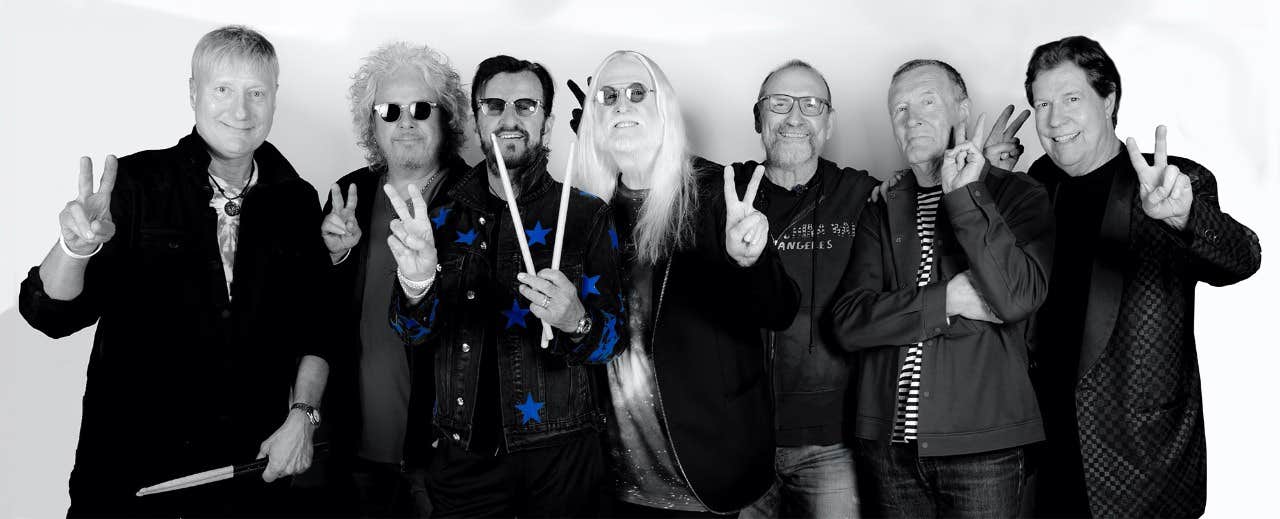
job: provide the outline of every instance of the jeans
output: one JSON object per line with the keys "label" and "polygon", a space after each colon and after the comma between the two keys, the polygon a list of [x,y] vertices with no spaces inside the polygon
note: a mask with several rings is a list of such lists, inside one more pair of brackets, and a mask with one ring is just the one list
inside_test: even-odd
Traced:
{"label": "jeans", "polygon": [[864,496],[865,502],[878,504],[878,510],[867,510],[868,515],[910,518],[941,517],[1016,517],[1020,511],[1026,471],[1023,446],[965,455],[920,457],[915,443],[887,443],[858,439],[858,463],[867,470],[875,496]]}
{"label": "jeans", "polygon": [[757,519],[785,517],[838,518],[859,518],[859,502],[855,483],[854,462],[851,450],[842,444],[824,446],[776,447],[775,452],[775,480],[768,492],[755,502],[740,512],[739,519]]}
{"label": "jeans", "polygon": [[597,517],[601,484],[605,479],[603,451],[598,436],[592,432],[580,435],[567,443],[496,455],[466,452],[455,443],[442,441],[434,455],[428,473],[428,483],[435,517]]}

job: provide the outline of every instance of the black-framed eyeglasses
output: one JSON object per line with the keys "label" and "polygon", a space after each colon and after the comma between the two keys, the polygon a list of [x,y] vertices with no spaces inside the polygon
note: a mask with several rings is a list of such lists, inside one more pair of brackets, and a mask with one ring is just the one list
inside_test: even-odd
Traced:
{"label": "black-framed eyeglasses", "polygon": [[656,93],[656,89],[651,89],[638,82],[634,82],[624,88],[619,89],[613,86],[604,86],[597,90],[595,97],[597,102],[605,106],[612,106],[617,103],[620,96],[624,97],[633,104],[640,103],[646,98],[648,93]]}
{"label": "black-framed eyeglasses", "polygon": [[796,97],[785,94],[769,94],[759,98],[757,102],[763,101],[766,108],[771,112],[783,115],[790,114],[797,102],[799,102],[801,113],[807,116],[818,116],[823,114],[826,109],[830,107],[830,102],[819,97],[813,96]]}
{"label": "black-framed eyeglasses", "polygon": [[439,105],[436,103],[425,101],[417,101],[408,104],[382,103],[373,105],[373,109],[385,122],[392,123],[396,122],[400,119],[402,112],[407,111],[413,119],[421,121],[428,119],[433,108]]}
{"label": "black-framed eyeglasses", "polygon": [[542,101],[526,98],[522,98],[510,101],[500,98],[483,98],[477,100],[477,104],[483,114],[490,116],[499,116],[503,114],[507,105],[510,104],[515,106],[516,114],[523,117],[531,116],[537,112],[542,105]]}

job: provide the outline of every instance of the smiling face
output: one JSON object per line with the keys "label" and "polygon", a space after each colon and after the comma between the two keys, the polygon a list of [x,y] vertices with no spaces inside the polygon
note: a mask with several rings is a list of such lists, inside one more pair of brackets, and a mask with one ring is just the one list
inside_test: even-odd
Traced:
{"label": "smiling face", "polygon": [[1032,102],[1039,139],[1046,153],[1059,168],[1073,176],[1089,173],[1109,161],[1118,151],[1118,143],[1112,121],[1115,95],[1100,97],[1090,84],[1084,71],[1073,62],[1068,61],[1038,74],[1032,84]]}
{"label": "smiling face", "polygon": [[[768,109],[766,100],[760,102],[759,111],[761,122],[760,128],[768,162],[783,167],[791,167],[810,161],[816,161],[818,155],[830,135],[831,127],[831,110],[825,107],[820,115],[810,116],[802,114],[800,102],[795,102],[788,114],[777,114]],[[813,96],[829,102],[830,94],[821,78],[812,70],[801,67],[790,67],[772,75],[762,89],[764,95],[785,94],[797,98]]]}
{"label": "smiling face", "polygon": [[477,111],[477,129],[483,150],[488,157],[493,153],[490,134],[497,135],[503,160],[507,167],[513,169],[528,166],[543,146],[544,137],[550,132],[554,118],[548,115],[540,108],[529,115],[520,115],[512,102],[524,98],[545,102],[541,84],[536,74],[526,71],[515,73],[499,73],[493,76],[477,94],[476,99],[499,98],[508,102],[500,115],[488,115],[483,109]]}
{"label": "smiling face", "polygon": [[[443,135],[442,126],[444,120],[439,106],[435,106],[426,120],[417,120],[406,110],[402,109],[398,121],[386,122],[370,109],[370,115],[373,119],[375,138],[380,149],[386,157],[388,166],[412,170],[426,167],[437,154]],[[429,86],[420,70],[410,66],[401,66],[379,82],[373,104],[389,103],[405,105],[419,101],[439,102],[438,95]]]}
{"label": "smiling face", "polygon": [[275,75],[271,70],[247,60],[232,58],[211,65],[208,70],[199,70],[189,82],[189,95],[194,113],[197,132],[207,144],[212,155],[220,159],[227,160],[249,157],[265,140],[272,126],[277,92]]}
{"label": "smiling face", "polygon": [[[655,85],[646,68],[636,58],[625,56],[612,61],[593,82],[588,102],[596,103],[599,116],[595,120],[596,128],[595,137],[603,143],[597,143],[598,148],[607,150],[616,155],[623,154],[648,157],[655,154],[662,138],[662,124],[655,96],[663,94],[654,91]],[[638,102],[633,102],[620,92],[612,106],[598,104],[597,94],[605,85],[621,91],[638,82],[645,89],[644,98]]]}
{"label": "smiling face", "polygon": [[943,69],[934,65],[925,65],[903,73],[891,83],[888,100],[888,106],[895,137],[907,162],[913,165],[926,163],[940,159],[947,148],[953,127],[967,119],[969,112],[969,99],[958,100],[959,90]]}

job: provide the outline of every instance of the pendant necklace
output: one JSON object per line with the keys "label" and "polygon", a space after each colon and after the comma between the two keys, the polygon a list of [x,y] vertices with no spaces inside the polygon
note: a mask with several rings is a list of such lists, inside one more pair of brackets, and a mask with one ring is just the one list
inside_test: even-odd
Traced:
{"label": "pendant necklace", "polygon": [[221,194],[228,201],[223,205],[223,210],[226,215],[233,217],[238,215],[241,211],[241,206],[237,201],[241,199],[246,195],[256,170],[256,164],[252,165],[250,174],[242,191],[234,197],[228,196],[226,192],[216,178],[209,172],[209,177]]}

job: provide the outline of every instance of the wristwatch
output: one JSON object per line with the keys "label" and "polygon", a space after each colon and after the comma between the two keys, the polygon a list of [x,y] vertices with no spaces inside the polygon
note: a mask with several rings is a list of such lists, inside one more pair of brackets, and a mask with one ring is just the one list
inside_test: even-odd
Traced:
{"label": "wristwatch", "polygon": [[318,408],[309,404],[302,402],[296,402],[290,406],[290,410],[297,409],[302,410],[308,419],[312,426],[319,426],[321,422],[321,416]]}
{"label": "wristwatch", "polygon": [[592,320],[589,313],[585,313],[579,321],[575,330],[570,334],[572,339],[580,339],[586,336],[590,332],[592,324]]}

